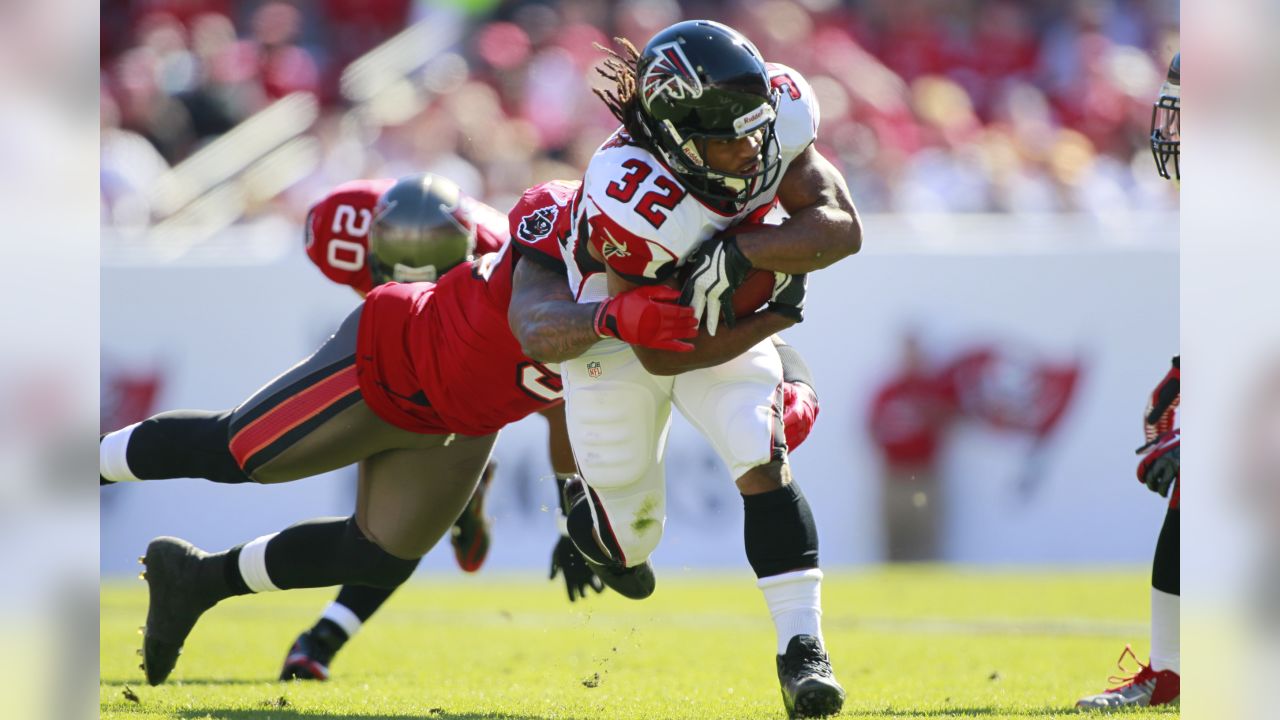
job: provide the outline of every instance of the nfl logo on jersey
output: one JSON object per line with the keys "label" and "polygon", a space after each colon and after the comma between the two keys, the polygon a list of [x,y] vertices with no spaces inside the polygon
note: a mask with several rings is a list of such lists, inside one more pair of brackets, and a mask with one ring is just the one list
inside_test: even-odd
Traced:
{"label": "nfl logo on jersey", "polygon": [[588,375],[593,379],[598,378],[602,375],[601,363],[593,361],[588,363],[587,368]]}

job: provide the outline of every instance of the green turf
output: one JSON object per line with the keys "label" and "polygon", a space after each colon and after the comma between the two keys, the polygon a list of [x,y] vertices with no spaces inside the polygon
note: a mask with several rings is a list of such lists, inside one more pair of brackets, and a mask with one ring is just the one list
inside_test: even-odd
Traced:
{"label": "green turf", "polygon": [[[249,720],[338,717],[378,720],[495,718],[499,720],[607,718],[611,720],[785,718],[775,674],[773,629],[750,573],[706,575],[659,569],[658,592],[642,603],[607,594],[569,605],[559,585],[524,576],[483,575],[437,582],[416,581],[400,591],[338,656],[330,683],[274,682],[287,647],[332,596],[331,591],[297,591],[229,600],[203,616],[169,682],[155,689],[145,684],[136,654],[146,605],[145,585],[138,581],[104,583],[101,602],[101,717],[106,718],[231,718]],[[988,571],[925,568],[829,572],[823,586],[826,645],[849,698],[841,718],[1026,718],[1081,717],[1070,708],[1080,695],[1102,690],[1126,641],[1146,660],[1148,588],[1145,571],[1064,572]],[[1177,717],[1176,709],[1124,713],[1125,718]]]}

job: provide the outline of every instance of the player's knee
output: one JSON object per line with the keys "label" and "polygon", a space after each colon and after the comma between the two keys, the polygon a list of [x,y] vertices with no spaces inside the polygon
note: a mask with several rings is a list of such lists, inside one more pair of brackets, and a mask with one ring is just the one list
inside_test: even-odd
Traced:
{"label": "player's knee", "polygon": [[724,460],[735,480],[757,472],[757,468],[785,458],[785,441],[780,419],[768,405],[762,405],[753,400],[752,402],[737,402],[740,409],[725,419],[722,439],[720,445]]}
{"label": "player's knee", "polygon": [[348,583],[388,589],[394,589],[407,580],[413,573],[420,561],[420,556],[408,558],[400,557],[394,554],[363,532],[353,517],[348,520],[347,526],[342,545],[342,552],[345,564],[356,572],[356,579]]}
{"label": "player's knee", "polygon": [[755,495],[780,489],[790,481],[790,467],[783,461],[771,461],[751,468],[734,481],[742,495]]}
{"label": "player's knee", "polygon": [[577,479],[565,487],[570,506],[567,518],[567,531],[574,544],[587,558],[599,564],[620,564],[630,567],[643,563],[654,552],[662,537],[665,519],[661,499],[654,493],[644,493],[611,504],[611,513],[598,493]]}

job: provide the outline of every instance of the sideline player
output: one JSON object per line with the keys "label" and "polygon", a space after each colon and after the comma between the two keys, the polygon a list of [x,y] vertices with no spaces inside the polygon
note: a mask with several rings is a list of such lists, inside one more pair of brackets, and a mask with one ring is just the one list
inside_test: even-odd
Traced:
{"label": "sideline player", "polygon": [[[362,299],[374,287],[389,282],[436,282],[444,271],[460,263],[499,250],[509,240],[508,218],[485,204],[466,196],[454,183],[442,177],[423,174],[401,179],[358,180],[341,184],[310,208],[305,225],[305,247],[308,258],[333,282],[351,287]],[[327,679],[334,656],[393,593],[395,589],[346,584],[324,610],[320,619],[296,639],[286,657],[279,679]],[[490,543],[489,522],[484,513],[484,497],[494,475],[495,463],[489,462],[473,495],[449,534],[458,566],[466,572],[477,572],[485,560]],[[570,601],[584,596],[588,586],[599,592],[603,587],[564,535],[553,548],[552,577],[562,573]],[[561,404],[539,411],[549,422],[549,453],[558,488],[576,473]],[[379,233],[370,233],[380,197],[390,192],[378,221]]]}
{"label": "sideline player", "polygon": [[[824,716],[840,711],[846,694],[834,677],[822,640],[817,535],[812,513],[787,464],[787,443],[780,429],[782,366],[771,337],[783,319],[800,320],[805,273],[827,266],[860,249],[861,227],[843,178],[813,147],[820,116],[812,90],[796,70],[766,63],[750,41],[732,28],[709,21],[686,21],[662,30],[640,51],[621,39],[622,54],[612,53],[601,72],[615,87],[599,94],[623,125],[590,160],[570,231],[561,248],[573,298],[588,305],[638,289],[678,285],[677,269],[691,268],[683,297],[707,323],[695,345],[722,350],[720,363],[707,356],[648,351],[616,342],[584,339],[589,348],[538,348],[525,341],[524,332],[543,326],[524,298],[526,281],[536,274],[555,275],[531,262],[517,267],[511,325],[531,358],[561,362],[570,435],[585,488],[578,488],[568,518],[569,534],[608,586],[629,597],[644,598],[654,590],[650,556],[661,538],[665,519],[665,479],[662,462],[673,404],[705,436],[730,471],[744,500],[746,553],[778,632],[776,664],[785,705],[790,715]],[[753,267],[781,274],[769,311],[736,320],[728,300]],[[791,216],[779,226],[758,223],[777,203]],[[722,232],[742,224],[752,225],[750,234]]]}
{"label": "sideline player", "polygon": [[[499,427],[559,401],[559,380],[554,368],[524,356],[506,324],[512,276],[520,256],[507,248],[447,272],[438,284],[378,286],[319,351],[230,411],[170,411],[103,437],[99,469],[104,481],[200,477],[220,482],[284,482],[366,460],[354,516],[308,521],[212,555],[174,537],[153,540],[144,559],[150,595],[143,654],[148,683],[159,684],[170,674],[186,637],[202,613],[226,597],[270,590],[352,584],[392,588],[402,583],[470,497]],[[670,303],[677,291],[645,287],[590,306],[569,301],[541,308],[551,326],[675,350],[692,349],[680,341],[697,331],[690,309]],[[813,419],[817,407],[806,408],[812,391],[799,387],[792,419]],[[542,198],[558,192],[556,182],[541,187]],[[524,199],[538,203],[539,193],[530,191]]]}
{"label": "sideline player", "polygon": [[[1119,684],[1103,693],[1083,698],[1077,702],[1077,707],[1101,710],[1163,705],[1178,702],[1180,695],[1180,433],[1177,420],[1177,411],[1180,399],[1180,358],[1175,356],[1170,370],[1152,393],[1144,418],[1145,443],[1138,452],[1144,454],[1137,469],[1138,480],[1163,497],[1169,497],[1168,509],[1156,544],[1151,580],[1151,649],[1149,664],[1141,664],[1127,645],[1120,658],[1121,671],[1127,656],[1140,666],[1135,674],[1111,679]],[[1158,173],[1166,179],[1180,181],[1180,53],[1174,55],[1167,77],[1153,110],[1150,142]]]}

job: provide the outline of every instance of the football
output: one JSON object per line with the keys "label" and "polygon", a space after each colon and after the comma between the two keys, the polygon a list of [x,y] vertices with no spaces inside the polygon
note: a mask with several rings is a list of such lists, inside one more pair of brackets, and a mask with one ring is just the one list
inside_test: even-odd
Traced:
{"label": "football", "polygon": [[742,317],[748,315],[764,306],[772,296],[774,284],[774,272],[752,268],[747,274],[743,282],[736,290],[732,301],[735,317]]}
{"label": "football", "polygon": [[[764,306],[772,296],[773,288],[773,272],[764,270],[751,269],[735,292],[732,304],[736,318],[748,315]],[[754,223],[744,223],[722,231],[718,237],[751,232],[759,229],[762,225]],[[691,265],[685,265],[679,277],[682,286],[691,270]]]}

